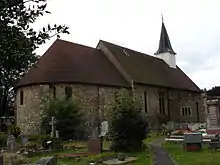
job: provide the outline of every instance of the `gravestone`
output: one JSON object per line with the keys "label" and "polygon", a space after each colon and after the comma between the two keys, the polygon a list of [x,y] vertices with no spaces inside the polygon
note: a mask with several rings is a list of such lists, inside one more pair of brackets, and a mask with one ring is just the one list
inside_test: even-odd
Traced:
{"label": "gravestone", "polygon": [[185,130],[189,128],[187,123],[182,123],[181,125],[181,129],[184,129]]}
{"label": "gravestone", "polygon": [[45,157],[40,159],[36,164],[37,165],[57,165],[57,157],[55,156],[51,156],[53,157]]}
{"label": "gravestone", "polygon": [[92,130],[92,134],[88,141],[88,150],[90,153],[99,154],[102,152],[102,142],[100,138],[98,136],[98,129],[97,127],[93,127]]}
{"label": "gravestone", "polygon": [[103,121],[101,124],[101,136],[105,136],[108,132],[108,122],[107,121]]}
{"label": "gravestone", "polygon": [[196,151],[201,150],[202,146],[202,134],[200,133],[187,133],[185,134],[184,135],[184,149],[187,151]]}
{"label": "gravestone", "polygon": [[9,135],[7,139],[7,152],[10,153],[14,153],[16,150],[16,146],[15,139],[13,135]]}
{"label": "gravestone", "polygon": [[56,134],[55,130],[56,120],[54,116],[53,117],[52,115],[50,124],[51,126],[51,138],[54,138],[55,136],[55,132]]}
{"label": "gravestone", "polygon": [[21,135],[20,138],[21,138],[21,142],[22,146],[25,146],[26,145],[28,141],[28,137],[24,135]]}
{"label": "gravestone", "polygon": [[56,130],[56,136],[55,136],[58,140],[59,138],[59,131]]}
{"label": "gravestone", "polygon": [[165,125],[165,129],[170,130],[174,130],[175,128],[175,122],[170,121],[166,123],[168,124]]}

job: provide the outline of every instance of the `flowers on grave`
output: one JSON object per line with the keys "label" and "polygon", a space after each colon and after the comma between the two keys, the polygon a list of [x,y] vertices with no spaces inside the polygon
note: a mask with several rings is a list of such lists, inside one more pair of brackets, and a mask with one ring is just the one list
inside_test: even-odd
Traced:
{"label": "flowers on grave", "polygon": [[171,135],[184,135],[185,133],[189,133],[196,132],[189,129],[182,129],[180,130],[176,130],[171,133]]}
{"label": "flowers on grave", "polygon": [[87,147],[83,144],[71,142],[66,142],[62,144],[64,149],[79,149]]}
{"label": "flowers on grave", "polygon": [[40,147],[39,146],[38,142],[32,141],[28,141],[30,142],[27,142],[25,146],[28,151],[34,151],[32,152],[36,151],[38,151],[36,150]]}

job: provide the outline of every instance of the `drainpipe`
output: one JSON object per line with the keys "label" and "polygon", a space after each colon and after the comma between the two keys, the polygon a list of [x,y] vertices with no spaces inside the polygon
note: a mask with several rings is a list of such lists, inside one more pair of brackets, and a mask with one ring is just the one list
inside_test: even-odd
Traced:
{"label": "drainpipe", "polygon": [[199,111],[198,101],[196,102],[196,106],[197,118],[197,122],[200,122]]}
{"label": "drainpipe", "polygon": [[167,91],[167,103],[168,117],[168,121],[172,120],[171,119],[170,108],[170,104],[169,91]]}

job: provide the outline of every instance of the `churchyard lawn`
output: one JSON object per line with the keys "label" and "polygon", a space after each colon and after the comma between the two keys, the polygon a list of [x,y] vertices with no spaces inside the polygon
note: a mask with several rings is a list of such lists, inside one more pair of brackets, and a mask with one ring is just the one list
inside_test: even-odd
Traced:
{"label": "churchyard lawn", "polygon": [[[58,165],[83,165],[88,164],[88,161],[91,160],[98,160],[101,158],[106,156],[117,155],[116,153],[109,152],[105,152],[103,153],[98,155],[94,155],[87,157],[81,157],[79,162],[72,158],[58,158]],[[153,165],[153,156],[151,151],[149,147],[147,147],[144,151],[128,153],[125,155],[138,158],[139,159],[134,162],[128,164],[132,165]],[[35,162],[41,158],[43,156],[50,156],[63,154],[67,154],[67,155],[71,153],[73,154],[77,152],[86,152],[86,148],[83,148],[78,151],[70,150],[65,150],[61,152],[53,153],[46,153],[43,155],[39,155],[33,156],[29,158],[29,162]],[[161,137],[162,136],[155,134],[157,133],[150,133],[148,138],[146,138],[145,143],[147,145],[156,139]],[[104,142],[104,148],[108,148],[108,143],[106,142]]]}
{"label": "churchyard lawn", "polygon": [[179,165],[219,165],[220,163],[220,151],[217,151],[209,149],[208,148],[207,146],[204,146],[202,150],[197,152],[187,152],[183,150],[183,146],[181,143],[169,142],[165,142],[163,145],[163,146],[173,158],[177,163]]}

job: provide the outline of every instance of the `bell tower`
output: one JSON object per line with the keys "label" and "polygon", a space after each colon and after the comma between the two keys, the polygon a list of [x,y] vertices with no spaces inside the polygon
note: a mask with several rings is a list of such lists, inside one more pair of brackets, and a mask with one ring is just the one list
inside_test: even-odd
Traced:
{"label": "bell tower", "polygon": [[158,50],[154,53],[157,57],[162,59],[172,68],[176,68],[176,57],[175,59],[176,54],[172,48],[170,40],[166,29],[164,24],[163,17],[162,18],[162,24],[160,38],[159,42],[159,46]]}

